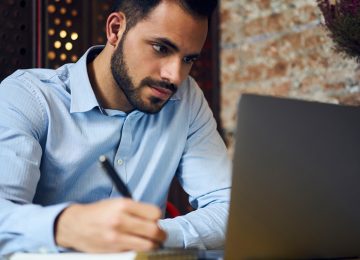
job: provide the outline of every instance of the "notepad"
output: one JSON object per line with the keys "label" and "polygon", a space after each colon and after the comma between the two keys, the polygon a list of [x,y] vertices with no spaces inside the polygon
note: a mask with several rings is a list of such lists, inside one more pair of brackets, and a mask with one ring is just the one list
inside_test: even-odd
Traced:
{"label": "notepad", "polygon": [[98,254],[82,253],[54,253],[56,254],[17,253],[12,255],[7,259],[12,260],[75,260],[136,260],[159,259],[176,259],[193,260],[198,259],[199,250],[194,249],[162,249],[164,250],[159,250],[147,252],[135,252],[133,251],[121,253]]}
{"label": "notepad", "polygon": [[56,253],[52,254],[34,253],[16,253],[12,255],[7,259],[12,260],[60,260],[64,259],[69,260],[97,260],[106,259],[110,260],[114,259],[119,260],[131,260],[136,259],[136,252],[126,252],[124,253],[99,254],[79,253]]}

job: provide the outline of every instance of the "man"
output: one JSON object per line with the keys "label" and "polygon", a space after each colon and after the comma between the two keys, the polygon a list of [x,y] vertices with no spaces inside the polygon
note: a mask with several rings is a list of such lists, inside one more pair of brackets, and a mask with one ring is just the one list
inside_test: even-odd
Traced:
{"label": "man", "polygon": [[[188,75],[194,60],[199,56],[207,34],[208,18],[216,4],[216,0],[184,0],[180,1],[168,0],[125,0],[116,2],[116,10],[108,16],[106,25],[107,41],[106,47],[91,47],[76,64],[67,64],[56,70],[35,69],[17,71],[1,83],[0,92],[0,254],[7,254],[18,251],[35,252],[39,251],[55,252],[71,250],[90,252],[115,252],[127,250],[148,250],[156,248],[161,244],[173,247],[219,248],[223,246],[228,209],[230,185],[230,164],[226,154],[226,149],[216,130],[215,121],[200,89]],[[175,173],[190,197],[190,203],[198,210],[174,219],[162,219],[169,185]],[[134,200],[123,199],[107,177],[98,166],[97,159],[102,153],[108,157],[132,193]]]}

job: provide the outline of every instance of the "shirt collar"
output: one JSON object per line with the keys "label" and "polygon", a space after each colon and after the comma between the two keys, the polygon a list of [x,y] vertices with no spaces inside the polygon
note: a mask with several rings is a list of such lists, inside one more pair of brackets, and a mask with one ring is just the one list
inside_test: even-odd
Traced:
{"label": "shirt collar", "polygon": [[105,47],[102,46],[95,46],[88,49],[84,55],[70,68],[70,79],[71,99],[71,103],[70,112],[72,113],[89,111],[95,107],[100,107],[93,90],[90,82],[87,69],[87,65],[89,61],[93,60],[96,55]]}

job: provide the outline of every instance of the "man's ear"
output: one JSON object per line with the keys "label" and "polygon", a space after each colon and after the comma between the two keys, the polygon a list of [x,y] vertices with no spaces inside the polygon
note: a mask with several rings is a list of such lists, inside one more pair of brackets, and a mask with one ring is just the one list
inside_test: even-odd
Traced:
{"label": "man's ear", "polygon": [[126,18],[124,13],[120,12],[114,12],[109,15],[107,19],[106,28],[107,39],[110,45],[114,46],[115,47],[122,37],[126,29]]}

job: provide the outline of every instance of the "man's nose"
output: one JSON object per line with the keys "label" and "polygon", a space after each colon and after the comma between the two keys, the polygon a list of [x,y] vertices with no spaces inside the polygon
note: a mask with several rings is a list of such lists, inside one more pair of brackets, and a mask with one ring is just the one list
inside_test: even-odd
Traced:
{"label": "man's nose", "polygon": [[177,86],[179,86],[183,79],[184,75],[184,70],[182,62],[182,60],[178,59],[170,59],[164,63],[161,69],[161,78],[166,81]]}

